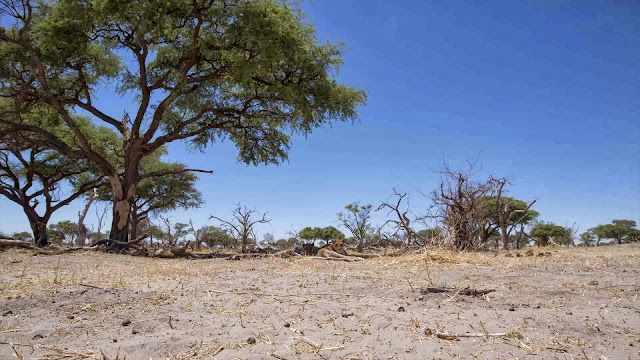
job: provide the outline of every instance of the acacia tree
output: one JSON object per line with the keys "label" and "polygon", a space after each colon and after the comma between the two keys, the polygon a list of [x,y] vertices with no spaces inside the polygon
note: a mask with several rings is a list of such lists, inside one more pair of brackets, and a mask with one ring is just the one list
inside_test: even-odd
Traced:
{"label": "acacia tree", "polygon": [[203,203],[202,194],[197,190],[196,185],[198,178],[192,169],[187,169],[182,163],[170,163],[162,162],[159,157],[167,152],[158,152],[144,159],[141,168],[141,174],[154,173],[154,177],[146,177],[139,182],[132,208],[130,223],[132,240],[138,237],[138,230],[140,222],[152,215],[156,215],[180,208],[185,209],[200,207]]}
{"label": "acacia tree", "polygon": [[49,225],[48,231],[51,235],[51,240],[56,243],[61,244],[65,242],[72,244],[76,242],[78,234],[77,229],[77,224],[73,222],[68,220],[64,220],[54,224]]}
{"label": "acacia tree", "polygon": [[[363,91],[339,84],[332,78],[341,64],[342,46],[329,43],[318,44],[312,25],[303,21],[304,15],[291,5],[275,0],[180,1],[134,2],[119,0],[64,0],[33,3],[28,0],[8,0],[2,2],[0,37],[1,96],[13,100],[14,105],[4,111],[18,114],[35,102],[46,103],[54,109],[77,141],[80,151],[69,147],[43,126],[24,120],[8,120],[0,113],[0,120],[8,125],[7,131],[29,138],[31,133],[37,133],[48,139],[40,142],[73,159],[89,159],[109,180],[113,195],[113,212],[110,239],[127,241],[131,208],[139,182],[152,174],[140,175],[141,160],[169,142],[187,140],[201,149],[218,140],[231,139],[239,149],[239,160],[248,164],[277,163],[286,159],[290,143],[289,132],[307,134],[314,128],[333,120],[349,121],[356,117],[356,107],[366,99]],[[123,173],[106,157],[93,149],[92,143],[73,117],[74,110],[91,114],[94,121],[110,126],[122,135]],[[100,85],[109,81],[118,92],[134,95],[139,106],[133,115],[120,117],[97,105],[96,98]]]}
{"label": "acacia tree", "polygon": [[613,220],[611,224],[598,225],[592,230],[599,239],[611,239],[615,240],[619,245],[625,240],[633,241],[637,238],[638,230],[634,228],[636,227],[636,222],[633,220]]}
{"label": "acacia tree", "polygon": [[510,178],[496,178],[491,176],[489,181],[493,186],[493,194],[488,204],[491,208],[490,212],[497,227],[500,231],[503,249],[506,250],[509,248],[509,240],[512,232],[519,223],[526,223],[532,220],[540,214],[529,210],[537,200],[534,200],[528,204],[524,203],[523,201],[504,196],[506,185],[511,185]]}
{"label": "acacia tree", "polygon": [[358,243],[357,248],[358,252],[362,252],[364,245],[364,240],[371,229],[370,220],[372,205],[370,204],[361,206],[359,202],[354,202],[345,206],[346,212],[342,212],[338,213],[338,219],[342,225],[349,230]]}
{"label": "acacia tree", "polygon": [[329,226],[324,228],[316,227],[306,227],[299,232],[299,237],[304,240],[309,241],[322,240],[327,242],[333,239],[344,239],[345,235],[341,231],[336,228],[332,226]]}
{"label": "acacia tree", "polygon": [[244,254],[246,251],[246,246],[248,243],[250,238],[255,238],[254,229],[255,225],[262,223],[270,223],[271,220],[266,218],[267,213],[262,214],[257,212],[256,209],[250,209],[246,206],[242,206],[238,203],[232,214],[233,219],[229,221],[220,218],[216,216],[210,216],[210,219],[219,220],[221,228],[234,236],[237,242],[241,243],[241,250]]}
{"label": "acacia tree", "polygon": [[588,231],[581,234],[580,235],[580,244],[587,247],[592,246],[594,245],[596,241],[596,237],[594,233],[592,231]]}
{"label": "acacia tree", "polygon": [[568,239],[571,235],[568,228],[551,223],[539,223],[534,225],[530,233],[533,238],[538,246],[548,246],[551,242],[560,243],[566,244]]}
{"label": "acacia tree", "polygon": [[[90,189],[103,185],[103,177],[91,175],[91,166],[85,161],[77,162],[60,155],[41,146],[29,146],[15,138],[3,137],[0,140],[0,194],[21,206],[28,219],[37,246],[44,246],[48,245],[47,224],[54,212],[67,205],[84,194]],[[62,187],[72,188],[65,192]]]}

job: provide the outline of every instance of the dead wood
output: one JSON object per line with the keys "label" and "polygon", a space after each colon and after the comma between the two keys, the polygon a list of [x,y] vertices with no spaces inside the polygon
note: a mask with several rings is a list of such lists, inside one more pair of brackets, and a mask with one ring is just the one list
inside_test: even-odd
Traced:
{"label": "dead wood", "polygon": [[251,258],[277,257],[282,258],[286,258],[294,256],[302,256],[291,249],[286,249],[273,254],[256,253],[252,253],[236,254],[226,257],[227,260],[239,260]]}
{"label": "dead wood", "polygon": [[485,295],[492,292],[497,291],[493,289],[488,289],[480,290],[468,288],[464,289],[451,288],[431,287],[427,287],[425,288],[421,288],[420,291],[421,294],[426,295],[432,293],[439,293],[452,292],[463,295],[477,296],[481,295]]}
{"label": "dead wood", "polygon": [[122,252],[130,247],[134,246],[141,242],[149,236],[149,234],[145,234],[140,237],[134,240],[128,242],[115,240],[111,239],[104,239],[93,243],[89,247],[95,247],[106,243],[106,252],[110,252],[114,250],[116,246],[119,246],[118,252]]}
{"label": "dead wood", "polygon": [[56,248],[52,248],[56,250],[46,250],[46,248],[40,248],[34,245],[21,240],[16,240],[12,239],[2,238],[0,241],[0,247],[1,249],[17,247],[18,248],[22,248],[32,250],[39,255],[57,255],[76,251],[83,250],[95,250],[94,248],[88,247],[82,247]]}

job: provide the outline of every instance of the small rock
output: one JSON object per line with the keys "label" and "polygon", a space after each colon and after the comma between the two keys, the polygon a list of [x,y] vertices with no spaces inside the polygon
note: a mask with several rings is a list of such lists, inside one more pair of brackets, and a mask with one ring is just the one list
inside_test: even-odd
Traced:
{"label": "small rock", "polygon": [[285,328],[289,328],[291,326],[290,323],[286,322],[285,321],[284,326]]}
{"label": "small rock", "polygon": [[1,315],[4,316],[11,315],[13,314],[12,310],[8,310],[6,311]]}
{"label": "small rock", "polygon": [[429,328],[425,328],[424,330],[424,334],[427,336],[429,336],[433,335],[433,330]]}
{"label": "small rock", "polygon": [[254,337],[250,337],[247,339],[247,343],[250,344],[254,344],[256,343],[256,339]]}
{"label": "small rock", "polygon": [[404,307],[400,306],[397,310],[399,312],[404,312],[406,311]]}
{"label": "small rock", "polygon": [[113,341],[115,344],[118,340],[114,338]]}
{"label": "small rock", "polygon": [[588,285],[598,286],[597,285],[599,284],[598,281],[593,280],[589,282]]}
{"label": "small rock", "polygon": [[567,311],[566,314],[568,315],[572,315],[574,314],[570,311]]}
{"label": "small rock", "polygon": [[421,301],[425,299],[424,298],[423,296],[419,296],[421,297],[417,297],[419,298],[417,299]]}
{"label": "small rock", "polygon": [[342,317],[347,318],[354,315],[354,313],[352,312],[344,312],[343,314],[342,312]]}
{"label": "small rock", "polygon": [[134,335],[138,334],[138,331],[134,329],[133,331],[132,329],[132,334]]}
{"label": "small rock", "polygon": [[122,321],[121,325],[124,327],[129,326],[131,324],[131,320],[129,319],[124,319],[126,320]]}
{"label": "small rock", "polygon": [[515,309],[513,306],[509,308],[509,311],[515,311]]}
{"label": "small rock", "polygon": [[73,319],[76,317],[73,315],[68,315],[67,318],[69,319]]}
{"label": "small rock", "polygon": [[41,334],[37,334],[33,336],[32,339],[33,340],[41,339],[45,337]]}

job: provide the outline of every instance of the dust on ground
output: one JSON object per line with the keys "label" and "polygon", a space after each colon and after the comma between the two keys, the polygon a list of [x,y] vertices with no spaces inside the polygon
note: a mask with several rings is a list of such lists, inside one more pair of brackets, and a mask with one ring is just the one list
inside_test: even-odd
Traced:
{"label": "dust on ground", "polygon": [[[232,261],[221,259],[195,260],[145,258],[89,252],[51,256],[33,256],[30,251],[12,250],[0,253],[0,359],[66,358],[147,359],[535,359],[640,359],[640,243],[593,248],[553,249],[533,249],[535,255],[550,251],[551,256],[507,257],[505,252],[485,253],[460,253],[441,250],[398,257],[380,257],[352,263],[303,258],[267,258]],[[419,288],[430,286],[497,290],[485,296],[467,296],[455,293],[421,294]],[[436,334],[457,334],[471,337],[440,337]]]}

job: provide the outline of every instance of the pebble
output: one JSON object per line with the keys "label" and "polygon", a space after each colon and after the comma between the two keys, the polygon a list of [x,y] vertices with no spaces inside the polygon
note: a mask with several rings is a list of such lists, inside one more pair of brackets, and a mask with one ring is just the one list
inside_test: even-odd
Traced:
{"label": "pebble", "polygon": [[256,343],[256,339],[254,337],[250,337],[247,339],[247,343],[250,344],[254,344]]}
{"label": "pebble", "polygon": [[122,321],[121,325],[125,327],[130,325],[131,324],[131,320],[129,319],[124,319],[126,320]]}

